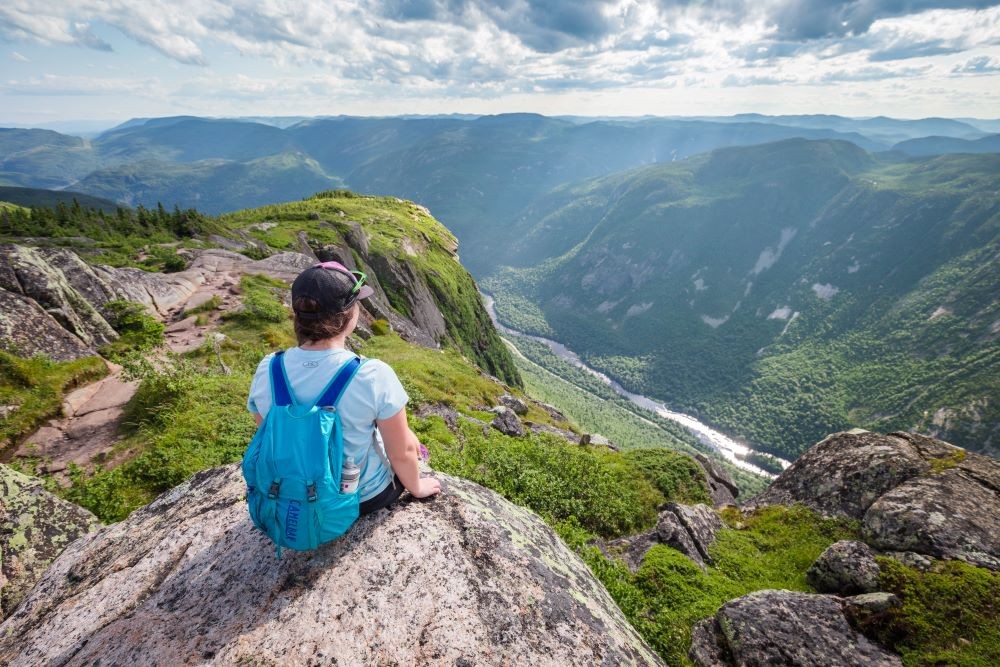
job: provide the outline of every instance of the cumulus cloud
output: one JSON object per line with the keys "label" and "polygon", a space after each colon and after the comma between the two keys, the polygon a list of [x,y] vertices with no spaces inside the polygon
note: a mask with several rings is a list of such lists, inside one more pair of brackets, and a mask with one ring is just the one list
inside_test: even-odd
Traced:
{"label": "cumulus cloud", "polygon": [[22,54],[16,51],[12,51],[9,55],[10,60],[17,62],[29,62],[28,58]]}
{"label": "cumulus cloud", "polygon": [[[115,39],[125,36],[181,64],[210,68],[210,56],[223,48],[289,66],[306,65],[322,69],[334,81],[393,87],[427,94],[484,96],[539,90],[595,90],[616,87],[666,87],[707,81],[729,87],[864,80],[923,75],[922,68],[865,68],[852,53],[874,64],[961,52],[1000,41],[1000,2],[973,0],[308,0],[292,3],[275,0],[82,0],[39,4],[28,0],[6,0],[0,7],[0,36],[12,41],[73,45],[107,52]],[[786,63],[809,62],[809,72],[786,70]]]}

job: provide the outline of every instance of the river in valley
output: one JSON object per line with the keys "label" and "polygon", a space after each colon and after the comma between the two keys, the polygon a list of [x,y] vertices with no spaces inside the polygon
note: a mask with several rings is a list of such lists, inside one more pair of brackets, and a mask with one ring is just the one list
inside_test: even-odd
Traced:
{"label": "river in valley", "polygon": [[[542,337],[528,334],[507,327],[497,319],[493,296],[482,293],[484,304],[496,328],[506,336],[528,338],[546,345],[558,357],[594,376],[639,407],[684,426],[702,443],[710,447],[739,468],[758,474],[773,478],[775,476],[744,460],[754,450],[705,424],[691,415],[670,410],[667,406],[646,396],[628,391],[616,381],[605,374],[588,366],[577,354],[559,342]],[[791,463],[782,459],[777,459],[784,468]]]}

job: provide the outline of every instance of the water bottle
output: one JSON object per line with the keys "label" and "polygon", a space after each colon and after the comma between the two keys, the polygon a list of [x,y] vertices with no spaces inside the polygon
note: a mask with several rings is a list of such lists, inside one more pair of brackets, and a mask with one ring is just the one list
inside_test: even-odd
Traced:
{"label": "water bottle", "polygon": [[341,483],[341,493],[346,494],[352,494],[356,492],[358,488],[361,471],[354,461],[352,457],[347,457],[342,468]]}

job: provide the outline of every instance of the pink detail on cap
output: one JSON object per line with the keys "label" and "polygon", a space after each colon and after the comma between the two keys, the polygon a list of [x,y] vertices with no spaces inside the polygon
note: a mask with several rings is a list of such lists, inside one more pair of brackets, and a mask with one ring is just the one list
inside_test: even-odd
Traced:
{"label": "pink detail on cap", "polygon": [[326,262],[318,263],[312,268],[322,268],[336,270],[346,274],[354,278],[353,273],[349,269],[338,262],[334,261],[328,261]]}

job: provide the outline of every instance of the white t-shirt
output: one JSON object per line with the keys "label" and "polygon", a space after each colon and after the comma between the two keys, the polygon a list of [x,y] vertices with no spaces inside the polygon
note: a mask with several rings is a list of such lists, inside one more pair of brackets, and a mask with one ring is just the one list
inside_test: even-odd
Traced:
{"label": "white t-shirt", "polygon": [[[397,376],[390,366],[377,359],[366,359],[344,392],[338,406],[343,432],[345,458],[350,456],[362,469],[359,486],[361,501],[367,500],[377,495],[391,483],[391,472],[372,446],[373,434],[381,448],[381,440],[374,422],[394,416],[408,403],[408,396]],[[296,347],[286,351],[283,360],[292,396],[298,404],[311,405],[330,382],[337,370],[355,355],[350,350],[306,350]],[[259,363],[252,382],[248,399],[248,409],[265,417],[272,403],[269,369],[273,354],[269,354]]]}

